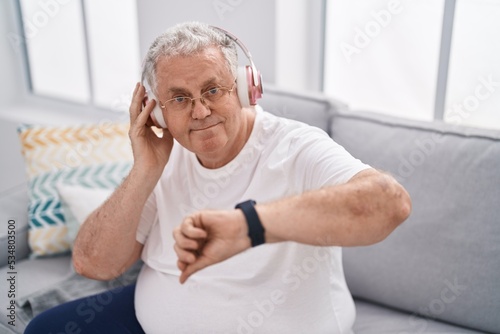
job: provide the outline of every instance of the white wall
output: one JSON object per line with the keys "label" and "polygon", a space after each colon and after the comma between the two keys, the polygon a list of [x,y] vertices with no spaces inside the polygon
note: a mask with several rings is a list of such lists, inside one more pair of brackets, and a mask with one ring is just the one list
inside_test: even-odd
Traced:
{"label": "white wall", "polygon": [[21,58],[17,52],[18,46],[12,43],[17,35],[16,26],[13,18],[15,13],[12,5],[14,1],[9,0],[0,1],[0,72],[1,74],[0,87],[0,194],[24,182],[25,177],[20,150],[20,145],[17,140],[16,125],[2,119],[2,114],[11,112],[11,107],[21,100],[25,93]]}
{"label": "white wall", "polygon": [[441,34],[444,5],[444,0],[395,1],[379,0],[333,0],[328,2],[328,12],[325,62],[325,93],[348,104],[352,110],[368,110],[408,118],[415,118],[423,120],[432,120],[434,115],[436,80],[438,73]]}
{"label": "white wall", "polygon": [[[174,24],[191,20],[198,20],[224,28],[236,35],[249,49],[256,65],[263,75],[264,91],[267,83],[297,90],[321,90],[321,57],[319,43],[321,39],[321,22],[317,19],[321,16],[322,0],[295,0],[291,1],[271,0],[137,0],[140,54],[143,58],[150,44],[157,35]],[[0,0],[0,37],[0,51],[2,74],[2,80],[0,86],[0,118],[26,122],[48,124],[46,123],[94,122],[106,118],[123,117],[115,113],[84,104],[78,105],[65,101],[36,96],[28,92],[27,73],[24,67],[25,58],[21,53],[23,44],[10,44],[8,36],[20,36],[17,18],[17,0]],[[245,57],[240,57],[242,63],[247,64]],[[16,38],[22,42],[22,38]]]}
{"label": "white wall", "polygon": [[[43,124],[66,124],[87,122],[98,122],[104,119],[116,120],[124,118],[122,114],[107,110],[100,109],[84,104],[76,104],[66,101],[31,95],[29,91],[28,69],[25,65],[26,59],[24,53],[24,40],[21,31],[20,24],[17,20],[18,14],[17,0],[0,0],[0,71],[2,80],[0,80],[0,122]],[[7,138],[0,132],[0,142],[7,143],[18,138]],[[0,154],[2,154],[4,147],[0,147]]]}
{"label": "white wall", "polygon": [[[255,64],[262,73],[264,84],[280,85],[287,88],[297,89],[320,90],[319,72],[320,64],[318,51],[311,53],[320,37],[317,32],[320,27],[317,20],[311,19],[318,16],[318,10],[322,0],[297,0],[287,3],[277,0],[139,0],[137,5],[139,32],[140,54],[144,56],[150,44],[157,35],[174,24],[190,20],[198,20],[224,28],[236,35],[245,44],[252,54]],[[15,0],[0,0],[0,36],[5,36],[0,41],[0,50],[2,73],[2,79],[0,94],[0,106],[13,105],[19,110],[14,114],[6,111],[4,106],[0,112],[1,117],[12,117],[17,120],[47,123],[71,122],[75,117],[85,121],[98,120],[103,117],[115,116],[88,105],[76,105],[63,101],[34,96],[29,93],[24,68],[24,59],[19,53],[21,46],[13,47],[7,37],[9,33],[19,35]],[[298,15],[308,21],[297,26]],[[284,23],[284,28],[277,29],[278,22]],[[243,64],[247,63],[245,57],[240,57]]]}
{"label": "white wall", "polygon": [[0,65],[1,72],[0,89],[0,110],[4,110],[7,105],[11,105],[21,100],[25,93],[24,76],[22,69],[22,58],[20,52],[21,45],[17,44],[17,41],[20,41],[15,20],[14,0],[2,0],[0,3]]}
{"label": "white wall", "polygon": [[309,91],[320,91],[322,88],[322,68],[323,56],[321,53],[322,48],[323,26],[323,15],[324,8],[321,0],[276,0],[276,16],[275,20],[276,34],[276,55],[275,84],[280,87],[294,90]]}
{"label": "white wall", "polygon": [[[264,83],[275,83],[275,56],[276,52],[275,29],[275,0],[185,0],[181,1],[175,0],[138,0],[139,34],[141,53],[141,57],[144,57],[145,53],[156,36],[171,26],[186,21],[199,21],[218,26],[227,30],[237,36],[251,52],[256,67],[261,71]],[[240,59],[245,59],[241,52]],[[246,59],[243,64],[247,64]]]}

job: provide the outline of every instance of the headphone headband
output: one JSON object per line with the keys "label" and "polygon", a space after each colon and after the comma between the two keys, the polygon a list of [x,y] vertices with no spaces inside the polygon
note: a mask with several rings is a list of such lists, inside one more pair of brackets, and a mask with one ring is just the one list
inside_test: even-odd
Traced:
{"label": "headphone headband", "polygon": [[219,27],[214,26],[210,26],[213,28],[222,32],[223,33],[237,44],[241,49],[249,61],[252,69],[253,75],[253,79],[256,86],[260,84],[259,79],[258,72],[254,63],[250,52],[242,42],[234,35],[226,30]]}
{"label": "headphone headband", "polygon": [[231,33],[221,28],[214,26],[210,26],[212,29],[220,31],[237,44],[241,49],[250,62],[250,66],[238,67],[238,74],[237,78],[238,88],[238,96],[243,107],[249,107],[257,104],[257,100],[262,97],[263,89],[261,76],[254,63],[251,55],[249,51],[239,39]]}

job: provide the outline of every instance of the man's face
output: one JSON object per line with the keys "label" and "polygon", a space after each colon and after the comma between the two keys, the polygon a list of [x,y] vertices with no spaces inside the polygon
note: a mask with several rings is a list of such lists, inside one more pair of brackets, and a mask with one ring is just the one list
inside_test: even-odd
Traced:
{"label": "man's face", "polygon": [[[170,132],[175,139],[183,146],[196,154],[202,163],[207,159],[211,161],[219,160],[224,161],[237,155],[234,151],[240,149],[246,139],[241,136],[242,121],[244,114],[237,96],[236,87],[231,93],[227,93],[217,105],[208,107],[201,103],[200,99],[195,100],[194,104],[184,112],[176,112],[168,109],[168,105],[162,110]],[[199,98],[201,94],[214,87],[221,87],[232,88],[235,80],[227,67],[221,51],[214,47],[190,56],[181,56],[160,59],[157,64],[157,96],[161,103],[178,96],[185,96],[193,98]]]}

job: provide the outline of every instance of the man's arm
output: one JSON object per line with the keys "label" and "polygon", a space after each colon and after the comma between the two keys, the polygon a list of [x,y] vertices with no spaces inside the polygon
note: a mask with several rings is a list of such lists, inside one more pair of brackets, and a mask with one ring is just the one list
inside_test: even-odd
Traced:
{"label": "man's arm", "polygon": [[145,90],[143,86],[137,84],[133,94],[130,110],[130,124],[129,136],[131,140],[134,159],[134,164],[129,175],[105,203],[90,215],[80,229],[76,239],[73,251],[73,260],[76,271],[80,274],[94,279],[107,280],[118,276],[131,266],[140,257],[143,245],[136,240],[136,233],[144,206],[159,179],[168,160],[173,146],[173,139],[168,130],[163,130],[163,137],[158,137],[147,124],[150,114],[156,103],[152,99],[144,108],[142,113],[142,102],[145,96]]}
{"label": "man's arm", "polygon": [[405,189],[390,176],[372,169],[368,169],[359,173],[345,184],[308,192],[302,195],[255,207],[266,230],[266,242],[293,241],[312,245],[329,246],[359,246],[373,244],[384,239],[400,224],[409,216],[411,209],[411,200]]}
{"label": "man's arm", "polygon": [[90,215],[80,229],[73,250],[73,261],[75,269],[79,274],[93,279],[108,280],[120,275],[139,259],[142,251],[143,245],[136,241],[136,232],[142,210],[149,195],[148,190],[143,184],[138,184],[142,178],[133,169],[130,174],[105,203]]}
{"label": "man's arm", "polygon": [[[372,169],[359,172],[346,184],[328,187],[269,203],[254,206],[265,230],[265,238],[267,243],[290,241],[319,246],[353,246],[373,244],[382,240],[407,218],[411,210],[411,200],[404,188],[393,177]],[[178,265],[182,272],[180,280],[184,282],[191,274],[209,265],[222,261],[251,247],[246,220],[241,210],[231,210],[229,211],[202,211],[186,218],[181,225],[174,230],[174,237],[176,241],[174,248],[179,258]]]}

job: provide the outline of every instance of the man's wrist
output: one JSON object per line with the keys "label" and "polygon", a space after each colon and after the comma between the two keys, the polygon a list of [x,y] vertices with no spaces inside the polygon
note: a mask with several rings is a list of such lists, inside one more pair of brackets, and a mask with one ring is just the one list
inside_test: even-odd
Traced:
{"label": "man's wrist", "polygon": [[257,246],[265,243],[265,230],[261,222],[258,214],[254,207],[256,202],[252,200],[247,200],[236,205],[235,209],[239,209],[243,212],[248,228],[248,237],[250,238],[252,247],[256,247]]}

